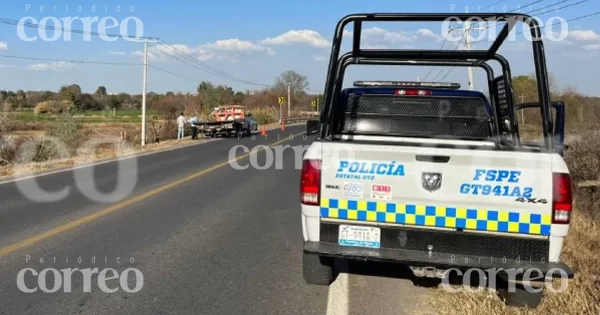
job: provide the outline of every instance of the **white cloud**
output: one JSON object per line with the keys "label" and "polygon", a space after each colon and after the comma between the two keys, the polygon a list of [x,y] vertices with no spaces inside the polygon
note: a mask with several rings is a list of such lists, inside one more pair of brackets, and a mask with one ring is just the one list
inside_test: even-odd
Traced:
{"label": "white cloud", "polygon": [[322,62],[327,60],[327,58],[323,56],[315,56],[312,58],[316,61]]}
{"label": "white cloud", "polygon": [[235,38],[232,39],[218,40],[212,43],[203,44],[193,49],[192,54],[196,54],[198,59],[202,61],[212,60],[216,60],[234,62],[239,62],[240,57],[247,57],[258,54],[270,55],[275,55],[275,51],[273,49],[256,44],[249,41],[242,40]]}
{"label": "white cloud", "polygon": [[[370,27],[362,30],[362,41],[367,45],[381,47],[388,47],[384,44],[414,42],[422,40],[433,40],[438,41],[442,39],[442,36],[436,34],[432,31],[428,29],[419,29],[413,32],[401,31],[392,31],[378,27]],[[354,32],[345,30],[343,34],[345,36],[351,36]]]}
{"label": "white cloud", "polygon": [[289,45],[298,44],[309,45],[313,47],[321,48],[325,48],[331,46],[331,43],[327,40],[320,34],[313,30],[291,30],[287,32],[272,38],[267,38],[261,41],[262,44],[269,45]]}
{"label": "white cloud", "polygon": [[[165,61],[166,61],[166,58],[157,48],[153,47],[149,49],[148,54],[148,61],[154,62]],[[142,51],[133,51],[135,52],[131,52],[131,56],[144,58],[144,52]]]}
{"label": "white cloud", "polygon": [[378,45],[366,44],[361,47],[363,49],[389,49],[389,47],[385,45]]}
{"label": "white cloud", "polygon": [[[195,47],[191,47],[183,44],[163,45],[162,44],[151,47],[148,52],[148,60],[155,62],[163,62],[169,60],[170,57],[184,61],[187,57],[185,55],[201,61],[216,60],[222,61],[239,62],[241,55],[246,57],[258,54],[275,55],[274,50],[251,42],[235,38],[231,39],[218,40],[214,42],[202,44]],[[134,56],[143,57],[143,51],[135,51],[131,53]]]}
{"label": "white cloud", "polygon": [[417,35],[424,38],[430,38],[436,40],[441,40],[442,38],[442,36],[436,34],[432,31],[428,29],[420,29],[417,31]]}
{"label": "white cloud", "polygon": [[569,32],[568,38],[570,38],[574,40],[583,41],[600,41],[600,35],[595,32],[596,31],[590,30],[577,30]]}
{"label": "white cloud", "polygon": [[8,46],[6,42],[0,41],[0,50],[7,50],[8,48]]}
{"label": "white cloud", "polygon": [[57,61],[59,62],[45,63],[40,63],[31,65],[26,68],[26,69],[34,71],[52,71],[63,72],[76,66],[72,63],[67,62],[63,61]]}
{"label": "white cloud", "polygon": [[118,55],[122,56],[127,54],[126,53],[122,51],[110,51],[109,54],[112,55]]}
{"label": "white cloud", "polygon": [[416,39],[410,35],[412,34],[405,32],[395,32],[387,30],[382,28],[376,27],[373,27],[362,30],[362,37],[365,41],[372,42],[388,42],[392,43],[403,42],[408,42]]}
{"label": "white cloud", "polygon": [[264,47],[253,43],[248,41],[240,40],[236,38],[232,39],[218,40],[215,42],[202,45],[200,46],[206,48],[213,49],[231,51],[264,51],[265,49]]}

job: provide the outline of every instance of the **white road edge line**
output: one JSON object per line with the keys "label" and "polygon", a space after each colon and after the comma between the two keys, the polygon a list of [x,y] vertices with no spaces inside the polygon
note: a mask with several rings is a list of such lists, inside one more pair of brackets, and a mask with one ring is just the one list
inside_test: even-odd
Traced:
{"label": "white road edge line", "polygon": [[54,171],[42,172],[38,174],[26,175],[26,176],[0,181],[0,185],[24,180],[39,177],[70,171],[83,168],[90,167],[123,160],[145,156],[153,154],[162,153],[174,150],[181,149],[194,146],[208,143],[213,142],[220,140],[219,139],[210,140],[196,143],[169,148],[152,151],[138,154],[133,154],[121,157],[115,158],[110,159],[97,162],[93,162],[71,167],[63,168]]}
{"label": "white road edge line", "polygon": [[345,315],[349,314],[348,301],[349,303],[349,287],[348,262],[345,260],[338,260],[335,262],[340,264],[337,267],[340,272],[337,277],[335,281],[329,286],[328,295],[327,305],[326,310],[326,315]]}

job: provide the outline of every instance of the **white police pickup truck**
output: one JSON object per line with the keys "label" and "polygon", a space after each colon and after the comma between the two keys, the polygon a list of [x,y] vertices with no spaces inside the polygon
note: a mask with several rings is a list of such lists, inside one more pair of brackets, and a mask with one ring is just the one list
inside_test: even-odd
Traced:
{"label": "white police pickup truck", "polygon": [[[573,277],[573,271],[559,259],[568,232],[572,207],[570,178],[568,168],[561,156],[564,121],[564,104],[548,101],[548,95],[541,95],[540,110],[543,120],[553,120],[552,129],[544,127],[546,144],[527,144],[520,141],[515,117],[509,69],[494,80],[492,69],[484,68],[489,78],[490,100],[481,92],[462,90],[457,83],[388,81],[357,81],[353,87],[341,89],[344,68],[352,63],[403,64],[403,58],[412,57],[410,63],[432,64],[423,52],[369,51],[358,48],[338,59],[340,35],[345,21],[376,20],[378,15],[350,15],[338,24],[325,93],[325,102],[318,125],[311,123],[318,135],[304,155],[300,192],[302,229],[304,241],[303,275],[307,283],[329,285],[335,278],[334,259],[351,259],[390,262],[409,266],[417,276],[446,277],[449,270],[460,271],[476,268],[485,271],[495,270],[507,304],[534,306],[541,300],[544,282],[554,277]],[[450,52],[435,52],[440,64],[465,66],[470,59],[489,55],[473,53],[457,57]],[[540,68],[538,80],[547,84],[544,65],[536,64]],[[445,15],[430,15],[426,20],[441,19]],[[549,111],[553,106],[558,114],[552,119]],[[543,59],[543,50],[536,50],[538,57]],[[407,14],[399,14],[398,19],[406,18]],[[382,19],[391,20],[389,13]],[[548,92],[542,86],[540,94]]]}

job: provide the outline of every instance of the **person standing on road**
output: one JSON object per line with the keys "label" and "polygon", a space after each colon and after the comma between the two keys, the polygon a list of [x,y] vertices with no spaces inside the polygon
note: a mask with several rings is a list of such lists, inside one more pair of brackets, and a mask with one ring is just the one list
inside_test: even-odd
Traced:
{"label": "person standing on road", "polygon": [[200,122],[199,121],[198,117],[195,116],[191,118],[187,121],[190,123],[191,137],[193,139],[197,139],[197,128],[195,124],[196,123]]}
{"label": "person standing on road", "polygon": [[178,134],[177,138],[178,140],[183,139],[184,135],[184,129],[186,121],[185,117],[184,116],[182,112],[178,118],[177,117],[178,130]]}

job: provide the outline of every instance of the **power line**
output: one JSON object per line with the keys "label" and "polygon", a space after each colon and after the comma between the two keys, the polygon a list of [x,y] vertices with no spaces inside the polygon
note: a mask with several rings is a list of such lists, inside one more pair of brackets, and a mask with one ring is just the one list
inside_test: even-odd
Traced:
{"label": "power line", "polygon": [[149,63],[149,67],[153,68],[164,73],[179,77],[194,83],[198,84],[202,80],[196,80],[170,71],[164,69],[154,65],[150,65]]}
{"label": "power line", "polygon": [[[457,51],[463,38],[465,37],[466,33],[470,31],[463,28],[449,28],[448,34],[453,31],[456,30],[463,30],[463,34],[461,38],[458,40],[458,44],[456,48],[455,48]],[[492,8],[494,6],[507,1],[508,0],[501,0],[488,6],[488,8]],[[424,80],[427,80],[434,67],[432,66],[427,74],[424,78]],[[451,72],[453,68],[451,66],[450,69],[446,75],[441,79],[444,79]],[[436,75],[436,78],[443,72],[445,67],[443,67],[438,73],[438,75]],[[442,51],[448,38],[446,37],[442,46]],[[471,29],[476,29],[473,27],[468,27]],[[471,42],[471,46],[475,43]],[[469,40],[467,38],[465,42]]]}
{"label": "power line", "polygon": [[165,41],[161,39],[159,40],[162,42],[170,48],[178,53],[178,54],[195,63],[197,63],[210,70],[223,75],[226,76],[235,78],[235,77],[223,71],[213,67],[203,62],[176,48],[175,45],[170,44]]}
{"label": "power line", "polygon": [[[556,22],[550,25],[551,26],[559,25],[560,24],[574,21],[579,20],[600,14],[600,11],[586,15],[570,19],[563,22],[561,21]],[[544,26],[540,26],[540,29],[547,27],[549,25],[542,25]],[[516,35],[521,34],[524,32],[522,31],[518,32],[517,31]]]}
{"label": "power line", "polygon": [[63,62],[73,63],[88,64],[112,65],[143,65],[140,63],[134,63],[114,62],[92,61],[80,60],[58,59],[47,58],[35,57],[20,56],[12,55],[0,55],[0,57],[7,58],[21,59],[32,60],[46,61]]}
{"label": "power line", "polygon": [[[564,0],[548,5],[550,7],[556,6],[562,3],[571,1],[573,0]],[[538,9],[532,10],[528,12],[526,12],[526,14],[530,14],[537,11],[543,10],[546,8],[540,8]],[[542,14],[545,14],[549,12],[547,12],[546,12]],[[585,0],[583,2],[587,1],[589,0]],[[552,11],[548,11],[550,12]]]}
{"label": "power line", "polygon": [[[429,70],[425,76],[423,77],[423,81],[426,81],[427,79],[430,75],[434,68],[432,65]],[[442,45],[441,50],[444,50],[444,48],[446,44],[448,41],[448,36],[445,36],[444,41]],[[448,31],[448,35],[449,34],[455,30],[457,29],[449,29]],[[459,42],[463,40],[461,39],[464,38],[464,32],[463,35],[459,40]]]}
{"label": "power line", "polygon": [[[584,0],[564,6],[559,9],[563,9],[577,5],[590,1],[591,0]],[[557,3],[548,6],[556,6],[556,5],[567,1],[564,0]],[[541,14],[538,15],[544,15],[552,12],[554,11],[547,11],[549,12],[545,12]],[[534,11],[538,11],[541,9],[536,9],[538,10],[534,10]],[[527,13],[531,13],[533,11],[531,11]]]}
{"label": "power line", "polygon": [[[521,8],[529,6],[545,1],[546,0],[537,0],[535,1],[518,8],[507,12],[508,13],[512,13],[521,9]],[[563,6],[559,9],[563,9],[575,6],[589,1],[591,0],[583,0],[578,2]],[[564,3],[573,0],[563,0],[558,2],[548,5],[548,7],[556,6],[562,3]],[[530,14],[538,11],[546,9],[544,8],[539,8],[537,9],[533,9],[527,12],[524,13],[526,14]],[[551,10],[537,15],[538,16],[540,16],[548,14],[554,11]]]}
{"label": "power line", "polygon": [[[449,69],[447,73],[442,77],[438,80],[441,81],[442,81],[446,79],[451,72],[455,69],[457,68],[455,67],[449,67]],[[475,43],[471,43],[472,46],[471,47],[475,45]],[[473,82],[471,82],[471,86],[473,86]],[[466,38],[465,40],[465,45],[466,43]],[[458,47],[457,48],[458,50]]]}
{"label": "power line", "polygon": [[[559,21],[554,23],[550,25],[543,25],[538,28],[542,29],[545,28],[549,26],[553,26],[561,24],[579,20],[598,15],[600,15],[600,11],[593,13],[577,17],[564,21]],[[481,39],[474,42],[479,42],[488,41],[488,39]],[[515,35],[523,34],[525,32],[523,31],[518,31],[520,32],[516,32]]]}
{"label": "power line", "polygon": [[502,3],[508,1],[506,0],[503,0],[499,1],[493,4],[488,6],[488,8],[492,8],[494,6]]}
{"label": "power line", "polygon": [[[184,58],[188,61],[187,64],[194,63],[195,67],[201,70],[223,78],[231,80],[250,85],[268,87],[271,85],[262,84],[239,78],[221,70],[211,66],[193,57],[187,53],[179,49],[174,45],[170,44],[163,40],[159,38],[158,40],[164,44],[167,48],[176,54]],[[186,63],[186,62],[162,50],[158,46],[157,49],[170,56],[182,62]],[[198,66],[202,68],[198,68]]]}
{"label": "power line", "polygon": [[[241,83],[247,84],[256,85],[255,83],[239,79],[232,76],[226,76],[217,72],[211,70],[200,66],[196,63],[188,59],[182,59],[182,58],[178,56],[168,52],[157,46],[158,47],[154,47],[156,50],[165,55],[173,58],[185,64],[193,67],[202,71],[227,79]],[[171,47],[165,47],[168,48],[172,51],[174,49]]]}
{"label": "power line", "polygon": [[196,63],[194,59],[185,54],[177,53],[178,49],[177,51],[173,46],[165,45],[161,45],[173,53],[168,52],[164,50],[158,46],[154,47],[157,51],[165,55],[173,58],[187,65],[189,65],[202,71],[227,79],[235,81],[242,83],[248,83],[243,81],[241,82],[236,78],[232,76],[224,75],[204,66],[201,64]]}
{"label": "power line", "polygon": [[[538,3],[545,1],[546,0],[537,0],[532,2],[522,6],[522,7],[520,5],[518,8],[505,12],[506,13],[515,13],[513,12],[518,11],[523,7],[531,6]],[[477,23],[486,23],[481,21]],[[460,28],[457,28],[454,30],[458,29],[462,29]],[[475,27],[474,25],[473,28]],[[589,0],[585,0],[587,1]],[[477,27],[479,27],[478,25]]]}
{"label": "power line", "polygon": [[[538,3],[545,1],[546,0],[537,0],[535,1],[534,1],[525,5],[522,6],[524,7],[531,6]],[[523,7],[519,7],[519,8],[506,12],[509,13],[514,13],[514,12],[519,10]]]}
{"label": "power line", "polygon": [[[507,1],[508,0],[501,0],[488,6],[487,8],[491,8],[496,5],[500,4]],[[424,80],[428,80],[427,79],[433,70],[435,68],[432,66],[424,77],[423,81]],[[462,28],[449,28],[448,34],[453,31],[458,30],[460,30],[467,31]],[[442,51],[448,39],[447,36],[446,36],[441,49]],[[457,45],[456,49],[458,49],[458,47],[463,38],[466,33],[463,33],[463,35],[459,41],[459,45]],[[442,68],[438,74],[439,77],[444,68]]]}
{"label": "power line", "polygon": [[[446,68],[450,68],[450,72],[452,69],[452,67],[445,66],[441,68],[437,74],[432,80],[433,81],[437,81],[437,79],[443,72]],[[458,43],[456,47],[450,50],[458,50],[459,46],[460,48],[461,42],[465,39],[466,33],[464,31],[460,39],[457,41]],[[430,68],[433,69],[433,66]],[[443,77],[445,78],[447,75]],[[425,77],[424,82],[426,79]]]}

